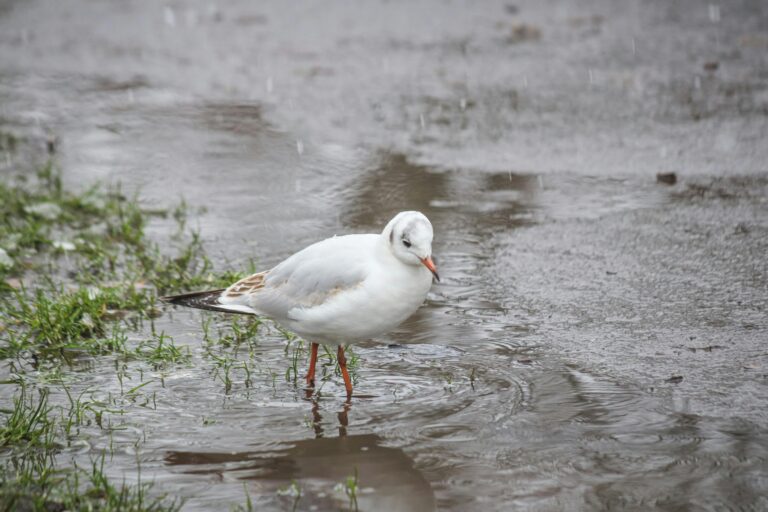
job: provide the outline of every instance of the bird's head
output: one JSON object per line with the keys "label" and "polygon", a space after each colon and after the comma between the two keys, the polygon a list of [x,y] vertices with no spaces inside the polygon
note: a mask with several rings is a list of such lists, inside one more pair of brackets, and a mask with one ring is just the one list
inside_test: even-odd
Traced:
{"label": "bird's head", "polygon": [[432,259],[432,252],[433,228],[426,216],[416,211],[404,211],[396,215],[387,225],[382,233],[388,243],[393,254],[402,262],[411,265],[425,265],[439,282],[439,276],[435,265]]}

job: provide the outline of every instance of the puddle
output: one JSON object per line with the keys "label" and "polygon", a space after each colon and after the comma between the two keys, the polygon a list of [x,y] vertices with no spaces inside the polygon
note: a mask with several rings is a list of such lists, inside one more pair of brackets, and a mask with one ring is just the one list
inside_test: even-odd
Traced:
{"label": "puddle", "polygon": [[[339,136],[354,130],[353,111],[317,121],[312,114],[346,105],[337,99],[312,109],[259,71],[233,71],[228,60],[221,81],[232,80],[238,101],[220,92],[226,85],[180,88],[187,60],[109,46],[108,55],[151,60],[154,71],[171,61],[166,82],[128,72],[74,73],[17,71],[0,74],[1,126],[43,137],[58,136],[56,156],[68,186],[121,182],[126,192],[138,191],[149,206],[168,206],[182,197],[200,212],[193,219],[217,268],[241,268],[252,260],[265,269],[311,242],[334,234],[379,231],[398,210],[421,209],[436,227],[434,251],[443,281],[432,288],[425,307],[392,333],[355,347],[359,396],[346,405],[338,377],[324,382],[314,401],[285,378],[293,350],[279,333],[267,326],[246,346],[206,347],[201,324],[218,316],[189,310],[170,310],[154,325],[192,352],[191,364],[160,370],[130,364],[118,380],[114,357],[95,358],[65,375],[74,391],[95,402],[117,397],[124,414],[108,414],[106,427],[83,426],[74,445],[59,457],[85,465],[107,450],[106,470],[116,480],[136,481],[138,460],[144,480],[155,480],[159,491],[185,498],[184,510],[208,510],[243,503],[247,491],[257,510],[327,510],[351,506],[342,482],[358,474],[357,506],[362,510],[598,510],[762,509],[768,507],[765,354],[765,203],[757,193],[734,207],[729,183],[717,183],[718,191],[661,187],[646,175],[625,171],[623,152],[602,160],[592,141],[577,157],[579,172],[560,171],[570,159],[569,146],[556,148],[535,166],[512,167],[503,141],[510,118],[498,119],[490,104],[463,115],[483,101],[434,95],[420,134],[408,143],[371,143],[379,132],[360,120],[360,139]],[[425,151],[444,165],[423,165],[423,146],[449,128],[462,145],[491,130],[494,143],[475,151],[456,149],[459,165],[446,165],[453,149],[434,145]],[[419,122],[420,92],[411,92],[380,108],[385,128]],[[530,110],[517,126],[530,126],[532,110],[559,135],[574,128],[551,119],[560,110],[545,93],[537,100],[521,92],[520,108]],[[284,88],[292,91],[287,75],[322,81],[345,75],[318,67],[310,77],[271,60]],[[216,13],[176,9],[173,29],[216,21]],[[539,132],[518,137],[512,145],[529,155],[549,148]],[[256,31],[271,25],[276,16],[245,14],[231,19]],[[492,38],[452,45],[498,58]],[[275,53],[308,66],[317,58],[292,46]],[[171,225],[159,219],[148,228],[155,241],[169,238]],[[446,52],[445,45],[428,38],[407,51]],[[274,120],[303,118],[313,128],[286,130]],[[629,150],[644,155],[655,140],[643,138]],[[253,100],[252,85],[269,89],[269,101]],[[678,389],[664,380],[686,370]],[[489,126],[471,128],[480,115],[492,118]],[[327,125],[333,136],[317,137],[317,127]],[[4,173],[16,165],[9,154],[1,166]],[[576,144],[592,139],[588,132],[575,134]],[[203,52],[201,60],[215,64],[221,59]],[[583,91],[574,98],[594,107]],[[50,400],[66,403],[66,396],[53,394]],[[689,349],[717,345],[716,352]],[[355,105],[380,100],[353,98]],[[576,108],[575,119],[590,117]]]}
{"label": "puddle", "polygon": [[[401,449],[382,446],[384,439],[372,434],[306,439],[285,443],[289,447],[226,453],[169,451],[164,459],[168,466],[187,475],[200,475],[209,480],[226,482],[237,480],[258,484],[271,498],[256,500],[260,507],[281,509],[286,503],[296,500],[300,509],[305,509],[304,503],[311,503],[319,509],[343,508],[348,506],[348,496],[336,485],[356,474],[361,487],[358,491],[357,504],[361,510],[393,510],[416,511],[435,509],[434,493],[429,483],[415,467],[413,460]],[[301,482],[300,496],[292,496],[284,490],[287,482]],[[226,487],[235,487],[229,491],[240,492],[236,485],[222,486],[220,499],[228,497]]]}
{"label": "puddle", "polygon": [[[679,414],[632,384],[618,382],[567,362],[568,355],[548,349],[538,316],[509,301],[516,281],[515,268],[503,269],[505,250],[515,233],[566,218],[590,220],[611,213],[654,207],[665,199],[654,187],[631,186],[620,180],[541,178],[535,175],[433,169],[411,164],[405,156],[382,153],[365,154],[307,145],[299,155],[294,138],[263,121],[259,105],[182,103],[177,105],[148,105],[99,113],[117,127],[110,131],[71,119],[62,141],[63,167],[80,181],[89,174],[145,191],[149,202],[162,204],[173,193],[208,209],[198,217],[204,240],[225,265],[248,260],[274,261],[313,239],[341,232],[378,230],[394,212],[407,208],[423,210],[436,226],[435,254],[445,279],[430,292],[427,305],[401,327],[378,342],[358,345],[358,397],[346,406],[338,378],[325,382],[313,402],[283,377],[290,362],[282,336],[266,327],[247,349],[203,346],[202,321],[217,316],[195,311],[172,310],[155,325],[193,352],[191,365],[160,371],[128,366],[120,383],[110,357],[98,358],[76,372],[74,386],[93,401],[121,395],[125,414],[109,416],[110,429],[82,428],[79,444],[65,453],[84,464],[111,446],[108,473],[119,478],[132,476],[138,456],[144,477],[158,482],[163,492],[185,497],[185,510],[201,510],[242,500],[246,490],[259,510],[313,510],[349,506],[349,497],[339,485],[357,473],[360,510],[507,509],[509,505],[547,509],[652,507],[670,509],[689,504],[709,505],[756,501],[764,488],[765,431],[749,423]],[[226,389],[211,350],[230,359],[231,389]],[[168,236],[161,222],[154,226],[154,237]],[[156,170],[140,169],[150,163],[164,170],[155,182]],[[138,393],[124,393],[146,381]],[[348,174],[353,166],[360,166],[353,179]]]}

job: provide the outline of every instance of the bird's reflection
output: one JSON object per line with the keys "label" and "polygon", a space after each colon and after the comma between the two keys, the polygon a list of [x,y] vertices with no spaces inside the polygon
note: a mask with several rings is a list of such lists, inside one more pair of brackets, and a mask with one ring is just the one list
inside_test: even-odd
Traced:
{"label": "bird's reflection", "polygon": [[[218,452],[167,451],[164,458],[165,464],[176,467],[186,474],[207,475],[259,482],[257,487],[266,499],[275,498],[278,489],[295,480],[302,489],[300,510],[308,507],[333,508],[343,504],[344,497],[335,496],[332,491],[335,485],[356,474],[360,488],[367,490],[356,498],[360,510],[383,510],[416,511],[433,510],[435,506],[434,493],[429,483],[415,466],[413,460],[400,448],[382,446],[384,439],[374,434],[349,435],[349,413],[353,406],[347,401],[336,414],[338,421],[338,437],[326,437],[320,400],[313,399],[311,403],[312,425],[315,438],[284,442],[284,448],[275,449],[274,444],[260,445],[253,443],[257,448],[251,450]],[[341,500],[340,503],[329,503],[329,500]]]}
{"label": "bird's reflection", "polygon": [[[316,438],[320,438],[324,437],[324,429],[322,425],[323,417],[320,413],[321,410],[318,398],[311,395],[311,391],[309,391],[307,398],[311,400],[312,406],[311,410],[312,416],[312,425]],[[348,413],[351,408],[351,404],[350,399],[344,402],[341,410],[337,412],[337,418],[339,423],[338,432],[339,437],[343,437],[347,436],[348,418]]]}

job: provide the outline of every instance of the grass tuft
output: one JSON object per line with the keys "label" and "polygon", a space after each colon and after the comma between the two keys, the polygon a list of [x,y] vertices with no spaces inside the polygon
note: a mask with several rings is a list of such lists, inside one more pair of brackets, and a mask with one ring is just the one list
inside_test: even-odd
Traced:
{"label": "grass tuft", "polygon": [[[223,287],[245,276],[235,272],[216,273],[204,249],[199,233],[188,227],[189,207],[183,202],[170,211],[145,209],[137,197],[126,197],[119,188],[96,186],[79,193],[67,189],[51,160],[33,174],[0,180],[0,360],[6,365],[8,377],[3,382],[12,398],[5,409],[0,408],[0,510],[178,511],[182,503],[153,495],[150,483],[117,484],[104,473],[104,454],[87,469],[79,468],[72,454],[64,450],[97,427],[110,434],[121,427],[110,423],[135,405],[157,409],[156,392],[145,386],[158,382],[164,387],[164,370],[174,365],[189,364],[193,357],[188,347],[178,346],[165,332],[156,333],[154,319],[163,312],[158,306],[158,295],[187,290]],[[261,370],[252,361],[261,321],[233,319],[226,329],[211,337],[206,323],[204,353],[212,362],[214,378],[221,379],[226,395],[241,383],[248,391],[253,385],[253,372]],[[71,371],[108,357],[114,366],[121,393],[106,393],[78,385],[79,373]],[[175,224],[176,234],[160,245],[147,235],[149,227],[162,222]],[[0,131],[0,150],[13,151],[18,140]],[[159,374],[145,381],[143,373],[148,366]],[[238,359],[239,351],[247,352],[248,360]]]}
{"label": "grass tuft", "polygon": [[48,417],[51,409],[48,405],[48,393],[46,389],[39,389],[37,398],[28,395],[27,386],[21,381],[18,395],[13,398],[13,409],[0,411],[5,417],[5,421],[0,430],[0,448],[12,448],[17,449],[21,447],[50,448],[54,446],[55,422]]}

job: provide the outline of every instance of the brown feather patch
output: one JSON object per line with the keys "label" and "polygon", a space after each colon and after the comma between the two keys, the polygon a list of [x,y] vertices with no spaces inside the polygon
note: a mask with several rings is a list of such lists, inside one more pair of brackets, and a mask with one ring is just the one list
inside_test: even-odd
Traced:
{"label": "brown feather patch", "polygon": [[227,297],[238,297],[244,294],[248,294],[253,293],[264,287],[265,283],[265,277],[268,271],[264,271],[244,278],[233,284],[225,291],[224,296]]}

